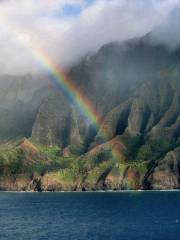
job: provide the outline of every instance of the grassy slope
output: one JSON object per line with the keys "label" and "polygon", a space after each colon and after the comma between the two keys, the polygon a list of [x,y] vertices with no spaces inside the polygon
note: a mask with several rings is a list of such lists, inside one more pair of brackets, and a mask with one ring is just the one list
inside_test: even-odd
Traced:
{"label": "grassy slope", "polygon": [[58,190],[62,189],[67,190],[84,189],[98,189],[107,188],[111,189],[122,188],[140,188],[144,176],[147,170],[148,162],[126,161],[123,159],[117,159],[112,156],[111,152],[104,152],[106,154],[98,153],[93,156],[84,155],[80,157],[75,155],[68,157],[63,157],[61,149],[57,146],[49,148],[31,143],[28,139],[24,139],[7,143],[0,146],[0,177],[13,177],[14,181],[21,181],[24,179],[29,182],[36,178],[41,178],[44,188],[48,190]]}

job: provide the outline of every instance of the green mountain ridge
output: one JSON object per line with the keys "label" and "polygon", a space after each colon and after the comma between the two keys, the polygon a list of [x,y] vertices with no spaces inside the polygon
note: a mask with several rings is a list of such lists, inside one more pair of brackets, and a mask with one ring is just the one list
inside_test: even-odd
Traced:
{"label": "green mountain ridge", "polygon": [[8,76],[10,83],[3,87],[0,93],[1,104],[0,111],[0,138],[1,142],[0,149],[0,190],[31,190],[35,191],[76,190],[103,190],[138,189],[179,189],[180,183],[180,50],[171,51],[165,46],[160,45],[154,46],[149,43],[146,38],[138,39],[121,44],[117,43],[111,43],[104,46],[95,54],[84,58],[75,66],[71,68],[68,74],[95,107],[102,120],[100,127],[94,126],[78,108],[75,102],[71,101],[62,91],[55,89],[48,80],[42,81],[42,75],[39,81],[35,81],[29,76],[23,84],[19,84],[19,79],[13,81]]}

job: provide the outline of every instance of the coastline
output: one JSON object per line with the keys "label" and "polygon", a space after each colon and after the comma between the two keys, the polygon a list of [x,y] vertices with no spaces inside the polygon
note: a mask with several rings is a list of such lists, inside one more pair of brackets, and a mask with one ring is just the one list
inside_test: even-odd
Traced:
{"label": "coastline", "polygon": [[7,191],[3,190],[1,191],[0,189],[0,193],[126,193],[137,192],[135,193],[140,192],[180,192],[180,189],[162,189],[164,190],[158,189],[160,190],[152,189],[153,190],[147,189],[149,190],[115,190],[117,191],[111,190],[104,190],[88,191],[90,190],[86,191],[11,191],[7,190]]}

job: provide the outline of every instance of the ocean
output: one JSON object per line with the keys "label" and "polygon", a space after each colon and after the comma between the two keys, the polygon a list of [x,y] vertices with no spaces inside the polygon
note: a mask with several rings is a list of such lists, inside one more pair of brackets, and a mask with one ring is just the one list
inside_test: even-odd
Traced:
{"label": "ocean", "polygon": [[79,240],[167,240],[180,240],[180,191],[155,191],[139,192],[131,191],[129,192],[87,192],[33,193],[0,192],[0,240]]}

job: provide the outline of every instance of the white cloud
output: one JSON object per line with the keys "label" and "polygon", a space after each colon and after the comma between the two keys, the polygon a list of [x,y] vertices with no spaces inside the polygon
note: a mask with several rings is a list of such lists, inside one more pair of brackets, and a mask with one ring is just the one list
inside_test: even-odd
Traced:
{"label": "white cloud", "polygon": [[[97,0],[88,7],[85,0],[5,0],[0,2],[0,49],[1,53],[0,58],[0,73],[23,74],[29,72],[36,72],[41,70],[41,66],[35,56],[37,48],[41,47],[56,61],[63,66],[67,66],[88,52],[97,50],[102,45],[111,41],[122,41],[131,38],[141,36],[155,29],[157,41],[165,41],[161,36],[165,36],[166,42],[176,41],[176,46],[180,39],[175,36],[171,39],[167,38],[168,34],[163,35],[159,28],[163,29],[163,33],[167,32],[175,26],[174,21],[177,22],[177,16],[175,19],[172,14],[180,5],[180,0]],[[64,6],[67,4],[82,9],[81,14],[72,17],[64,16],[63,13]],[[29,46],[29,42],[33,43],[33,50]],[[177,28],[175,32],[177,35]]]}

